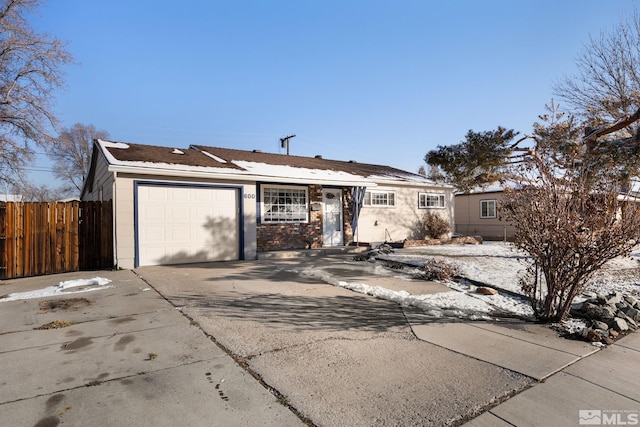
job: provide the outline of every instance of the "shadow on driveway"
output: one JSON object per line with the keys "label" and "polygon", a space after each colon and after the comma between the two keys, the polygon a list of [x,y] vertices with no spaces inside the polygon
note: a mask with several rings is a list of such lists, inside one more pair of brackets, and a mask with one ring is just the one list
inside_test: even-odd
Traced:
{"label": "shadow on driveway", "polygon": [[218,301],[214,298],[202,295],[193,295],[169,297],[176,306],[187,306],[210,310],[213,315],[240,322],[256,322],[264,326],[287,326],[299,331],[319,330],[332,331],[354,330],[380,332],[406,325],[406,320],[398,304],[361,295],[349,296],[339,295],[331,297],[322,296],[286,295],[262,294],[228,302]]}

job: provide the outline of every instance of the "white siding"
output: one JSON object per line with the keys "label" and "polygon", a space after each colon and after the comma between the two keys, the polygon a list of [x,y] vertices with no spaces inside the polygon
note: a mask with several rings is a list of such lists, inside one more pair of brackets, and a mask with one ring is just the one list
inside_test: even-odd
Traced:
{"label": "white siding", "polygon": [[[452,231],[454,226],[453,199],[453,192],[448,188],[430,187],[382,186],[377,186],[373,191],[391,191],[395,193],[396,207],[381,207],[363,206],[359,217],[357,235],[353,237],[355,241],[368,243],[389,241],[398,242],[408,239],[422,239],[426,237],[420,233],[422,218],[426,212],[436,213],[449,221]],[[419,193],[440,194],[445,195],[445,208],[419,209],[418,204]]]}
{"label": "white siding", "polygon": [[113,199],[113,190],[114,174],[108,171],[108,164],[103,154],[100,151],[96,157],[96,163],[94,173],[92,186],[87,190],[83,196],[83,200],[90,201],[108,201]]}

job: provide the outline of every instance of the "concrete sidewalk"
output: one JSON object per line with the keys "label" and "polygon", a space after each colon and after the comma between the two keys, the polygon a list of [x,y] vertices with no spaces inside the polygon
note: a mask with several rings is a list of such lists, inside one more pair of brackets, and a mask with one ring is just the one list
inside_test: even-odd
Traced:
{"label": "concrete sidewalk", "polygon": [[[264,425],[302,425],[301,421],[194,325],[131,271],[101,271],[77,273],[4,281],[0,289],[1,294],[41,289],[68,280],[99,276],[111,279],[113,287],[96,291],[45,298],[0,303],[0,426],[45,426],[68,425],[89,426]],[[54,321],[73,322],[70,326],[58,329],[33,330]]]}
{"label": "concrete sidewalk", "polygon": [[[332,286],[326,281],[341,280],[407,290],[414,295],[449,291],[441,284],[398,277],[401,273],[382,275],[370,263],[348,264],[344,255],[316,258],[236,262],[167,267],[145,267],[132,271],[77,273],[1,282],[0,294],[43,288],[65,280],[100,276],[112,279],[113,288],[50,299],[55,301],[85,298],[67,307],[41,305],[42,299],[0,303],[0,425],[32,426],[79,425],[296,425],[346,426],[399,425],[541,426],[579,425],[581,415],[593,422],[600,413],[602,423],[632,421],[640,412],[640,335],[634,333],[602,351],[588,344],[559,338],[547,327],[521,321],[469,322],[428,316],[420,310]],[[75,324],[61,329],[33,330],[54,320],[71,320]],[[309,275],[309,269],[323,273]]]}
{"label": "concrete sidewalk", "polygon": [[[543,423],[550,426],[593,425],[637,425],[640,420],[640,345],[640,334],[634,333],[621,339],[613,345],[587,357],[581,359],[540,383],[497,406],[465,425],[469,426],[539,426]],[[586,418],[585,413],[592,414]]]}

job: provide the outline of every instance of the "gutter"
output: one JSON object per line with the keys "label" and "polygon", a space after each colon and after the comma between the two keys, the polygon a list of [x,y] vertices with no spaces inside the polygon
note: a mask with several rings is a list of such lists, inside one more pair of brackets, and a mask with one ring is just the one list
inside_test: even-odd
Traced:
{"label": "gutter", "polygon": [[[342,187],[356,186],[377,187],[376,182],[365,180],[344,180],[318,179],[311,177],[300,178],[294,177],[282,177],[270,175],[260,175],[221,173],[202,172],[190,170],[188,171],[176,169],[143,168],[132,166],[116,165],[110,164],[107,171],[116,173],[142,174],[156,176],[172,176],[188,178],[193,178],[242,181],[251,182],[264,182],[283,183],[304,184],[315,183],[328,186],[344,186]],[[395,181],[393,183],[397,185],[403,183]]]}

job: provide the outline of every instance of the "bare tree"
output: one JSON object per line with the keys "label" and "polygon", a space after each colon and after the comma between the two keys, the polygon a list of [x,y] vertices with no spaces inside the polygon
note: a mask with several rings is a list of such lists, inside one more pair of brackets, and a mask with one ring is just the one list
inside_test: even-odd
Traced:
{"label": "bare tree", "polygon": [[[632,115],[640,104],[640,17],[635,10],[632,18],[624,20],[610,31],[603,31],[597,36],[591,36],[576,59],[577,73],[565,77],[554,85],[554,93],[571,107],[573,111],[588,121],[590,127],[598,127],[605,123],[611,123],[619,118]],[[623,134],[619,136],[630,136],[638,131],[638,125],[622,128]]]}
{"label": "bare tree", "polygon": [[63,195],[61,190],[49,186],[45,184],[41,185],[35,185],[27,181],[12,185],[11,189],[12,192],[21,196],[22,200],[26,202],[46,202],[59,199],[61,195]]}
{"label": "bare tree", "polygon": [[22,167],[33,159],[34,153],[30,143],[47,147],[53,140],[50,134],[57,121],[52,109],[51,101],[55,90],[63,86],[63,76],[62,67],[72,61],[72,56],[66,51],[64,42],[44,34],[36,34],[28,22],[26,17],[40,6],[42,0],[0,0],[0,182],[15,183],[20,175]]}
{"label": "bare tree", "polygon": [[[534,125],[535,132],[529,138],[534,144],[512,164],[512,175],[520,178],[521,189],[507,192],[500,209],[504,218],[515,226],[515,245],[530,255],[530,262],[526,276],[521,278],[522,289],[529,298],[538,318],[544,321],[560,321],[566,316],[575,297],[583,291],[595,273],[611,259],[629,254],[640,239],[640,218],[637,199],[621,191],[626,180],[626,172],[612,165],[603,170],[609,159],[595,147],[608,145],[599,141],[593,132],[585,137],[580,136],[584,128],[575,125],[573,118],[555,110],[543,116],[547,123]],[[598,129],[598,133],[602,136],[618,131],[618,123]],[[607,141],[611,145],[627,145],[629,141],[619,140]]]}
{"label": "bare tree", "polygon": [[77,194],[81,191],[84,180],[88,173],[90,165],[93,140],[97,138],[104,139],[108,139],[109,135],[107,131],[101,130],[97,130],[93,124],[86,125],[78,123],[69,128],[63,128],[59,134],[55,143],[48,148],[47,153],[54,161],[54,165],[53,169],[56,176],[63,181],[63,191],[68,194]]}
{"label": "bare tree", "polygon": [[[640,160],[640,156],[631,154],[640,152],[640,140],[637,136],[619,137],[624,129],[635,124],[640,117],[640,109],[608,125],[593,129],[578,123],[574,117],[561,111],[558,105],[552,102],[539,122],[534,124],[534,132],[513,142],[515,134],[500,128],[496,131],[483,133],[469,132],[466,142],[447,149],[441,148],[427,155],[427,160],[438,166],[443,159],[449,162],[445,171],[449,176],[459,180],[458,188],[465,188],[475,182],[507,179],[519,182],[519,189],[507,193],[500,209],[502,217],[516,227],[515,245],[529,254],[531,263],[526,277],[521,278],[522,289],[529,298],[538,317],[544,321],[558,321],[565,317],[575,296],[582,292],[596,271],[613,258],[629,254],[632,249],[640,240],[640,216],[636,199],[624,191],[631,171],[636,170]],[[487,163],[479,162],[474,155],[481,147],[492,151],[484,153]]]}

